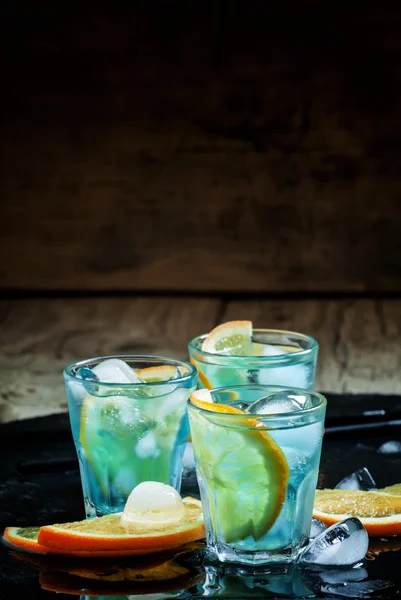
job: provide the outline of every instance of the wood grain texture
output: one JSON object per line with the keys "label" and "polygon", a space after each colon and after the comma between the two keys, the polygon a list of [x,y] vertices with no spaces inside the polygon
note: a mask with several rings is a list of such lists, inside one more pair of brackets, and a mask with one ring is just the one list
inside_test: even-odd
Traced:
{"label": "wood grain texture", "polygon": [[0,422],[67,411],[62,372],[67,365],[78,360],[99,356],[123,354],[155,354],[183,358],[187,358],[187,342],[201,331],[206,331],[215,325],[219,304],[218,300],[184,298],[180,299],[136,298],[94,299],[56,299],[0,302]]}
{"label": "wood grain texture", "polygon": [[69,8],[64,12],[47,2],[18,15],[10,5],[2,9],[8,17],[1,21],[3,53],[8,58],[3,71],[0,152],[0,287],[14,289],[280,291],[401,291],[400,133],[401,129],[401,10],[366,5],[364,10],[310,2],[270,7],[270,3],[239,3],[231,6],[182,3],[176,12],[168,3],[137,4],[129,12]]}
{"label": "wood grain texture", "polygon": [[316,338],[320,345],[315,386],[317,390],[334,392],[401,394],[401,300],[309,300],[299,301],[283,300],[271,301],[267,300],[255,301],[231,301],[222,314],[222,320],[241,319],[245,318],[253,320],[255,326],[277,328],[303,332]]}
{"label": "wood grain texture", "polygon": [[299,301],[277,300],[261,300],[233,301],[225,305],[217,299],[178,298],[128,298],[56,299],[1,302],[0,355],[0,422],[66,411],[66,404],[62,375],[63,368],[72,361],[95,356],[123,353],[151,353],[183,358],[187,358],[187,342],[191,337],[208,331],[219,322],[239,318],[252,319],[256,326],[298,330],[316,337],[320,344],[316,388],[321,391],[338,392],[401,394],[401,300],[305,300]]}

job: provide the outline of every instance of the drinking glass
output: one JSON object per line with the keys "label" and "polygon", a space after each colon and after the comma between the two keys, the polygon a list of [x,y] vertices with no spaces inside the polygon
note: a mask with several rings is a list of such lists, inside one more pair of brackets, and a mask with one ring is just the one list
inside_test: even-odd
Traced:
{"label": "drinking glass", "polygon": [[[158,356],[119,356],[94,358],[73,363],[65,369],[64,375],[72,433],[78,457],[86,514],[88,518],[122,511],[128,496],[134,487],[144,481],[152,480],[168,484],[180,491],[183,463],[183,456],[189,433],[189,426],[186,407],[188,398],[196,386],[196,370],[190,363]],[[97,380],[96,376],[91,376],[92,369],[110,359],[124,360],[139,376],[138,382],[124,383]]]}
{"label": "drinking glass", "polygon": [[221,561],[253,565],[292,561],[309,539],[314,498],[317,481],[326,406],[326,399],[318,393],[298,388],[286,389],[280,386],[245,385],[211,389],[211,400],[219,405],[211,410],[207,402],[196,403],[194,399],[189,399],[188,408],[197,475],[204,513],[207,544]]}
{"label": "drinking glass", "polygon": [[237,356],[226,354],[219,354],[202,351],[202,344],[207,334],[198,336],[191,340],[188,345],[191,362],[197,367],[199,375],[198,382],[199,387],[213,388],[230,385],[260,384],[265,385],[284,385],[288,387],[297,387],[313,389],[319,344],[315,339],[305,334],[290,331],[269,329],[253,329],[251,349],[253,355]]}

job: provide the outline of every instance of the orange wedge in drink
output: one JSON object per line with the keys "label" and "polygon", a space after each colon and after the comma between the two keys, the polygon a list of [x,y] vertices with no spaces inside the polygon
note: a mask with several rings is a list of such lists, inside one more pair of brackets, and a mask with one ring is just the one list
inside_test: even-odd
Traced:
{"label": "orange wedge in drink", "polygon": [[376,537],[401,535],[401,496],[390,494],[378,491],[342,490],[330,489],[316,490],[313,515],[328,525],[336,523],[350,517],[358,517],[370,536]]}
{"label": "orange wedge in drink", "polygon": [[[191,404],[204,412],[190,411],[191,431],[199,470],[207,482],[216,506],[216,514],[211,516],[217,520],[227,542],[243,539],[249,536],[259,539],[272,527],[281,511],[285,500],[289,474],[289,468],[284,454],[280,447],[264,429],[258,429],[260,423],[250,415],[234,407],[213,402],[212,396],[206,388],[194,392],[190,399]],[[245,419],[238,419],[236,428],[231,420],[223,421],[225,416],[243,415]],[[215,417],[208,418],[208,412],[220,415],[217,423]]]}

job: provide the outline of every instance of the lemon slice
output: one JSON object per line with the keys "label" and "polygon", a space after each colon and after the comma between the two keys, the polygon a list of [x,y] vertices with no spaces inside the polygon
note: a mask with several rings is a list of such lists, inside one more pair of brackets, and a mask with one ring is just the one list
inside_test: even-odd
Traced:
{"label": "lemon slice", "polygon": [[202,347],[202,351],[219,354],[238,356],[252,355],[252,321],[231,321],[222,324],[214,328],[203,341]]}
{"label": "lemon slice", "polygon": [[[253,536],[256,541],[264,536],[272,527],[281,511],[285,500],[289,474],[289,470],[284,453],[275,441],[264,431],[233,428],[231,422],[216,424],[213,418],[208,419],[206,412],[202,413],[190,411],[191,430],[198,470],[208,489],[208,504],[215,531],[221,531],[227,544]],[[209,390],[202,389],[191,394],[191,403],[198,408],[223,415],[243,414],[249,427],[258,427],[258,421],[242,411],[231,406],[213,403]]]}

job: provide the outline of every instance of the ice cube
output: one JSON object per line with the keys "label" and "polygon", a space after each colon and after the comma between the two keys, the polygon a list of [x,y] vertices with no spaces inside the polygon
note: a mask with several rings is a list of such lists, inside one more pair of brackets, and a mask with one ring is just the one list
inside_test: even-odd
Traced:
{"label": "ice cube", "polygon": [[306,546],[300,553],[297,558],[298,562],[320,565],[347,566],[355,565],[364,559],[368,549],[369,541],[368,534],[359,519],[352,517],[331,526],[321,533]]}
{"label": "ice cube", "polygon": [[335,489],[354,490],[361,490],[363,491],[376,490],[378,489],[376,484],[368,469],[364,467],[348,475],[339,482],[335,487]]}
{"label": "ice cube", "polygon": [[271,344],[264,344],[256,342],[253,342],[253,356],[277,356],[287,354],[287,352],[281,348]]}
{"label": "ice cube", "polygon": [[393,440],[392,441],[388,441],[384,443],[378,448],[377,452],[380,454],[394,454],[401,453],[401,442]]}
{"label": "ice cube", "polygon": [[309,536],[310,540],[314,539],[315,538],[327,529],[327,526],[323,522],[316,518],[312,518],[311,525],[310,533]]}
{"label": "ice cube", "polygon": [[252,403],[246,410],[246,412],[254,414],[273,414],[293,412],[302,410],[308,408],[312,405],[309,394],[300,394],[298,391],[289,389],[269,394]]}
{"label": "ice cube", "polygon": [[140,383],[140,380],[133,369],[125,362],[119,359],[107,359],[94,367],[93,371],[99,379],[100,383],[114,383],[119,384],[136,383]]}
{"label": "ice cube", "polygon": [[[168,415],[174,414],[177,410],[182,409],[183,413],[191,391],[186,388],[182,388],[170,386],[162,386],[164,393],[157,406],[154,403],[153,408],[156,418],[164,418]],[[160,393],[161,389],[160,387],[157,391]]]}
{"label": "ice cube", "polygon": [[96,382],[100,381],[98,376],[97,375],[94,371],[87,367],[81,367],[77,370],[76,377],[77,377],[86,381]]}
{"label": "ice cube", "polygon": [[142,459],[149,458],[157,458],[160,454],[160,450],[158,447],[156,439],[153,431],[148,431],[138,442],[135,447],[135,451],[138,457]]}

